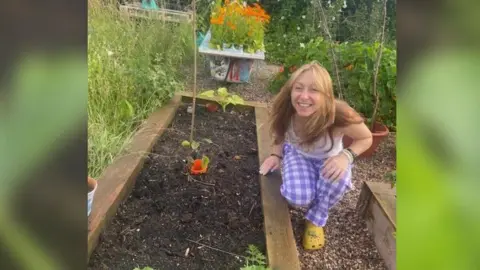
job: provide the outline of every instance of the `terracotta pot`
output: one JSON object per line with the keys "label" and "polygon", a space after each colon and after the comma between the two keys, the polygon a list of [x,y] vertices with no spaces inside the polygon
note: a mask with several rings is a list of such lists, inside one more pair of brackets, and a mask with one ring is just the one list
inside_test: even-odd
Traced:
{"label": "terracotta pot", "polygon": [[[388,128],[384,125],[378,122],[376,122],[374,128],[373,132],[372,130],[373,139],[371,147],[364,152],[364,153],[358,156],[363,158],[368,157],[372,157],[374,154],[378,146],[384,139],[384,138],[388,136],[389,132]],[[353,140],[349,137],[344,135],[343,140],[344,149],[350,146]]]}
{"label": "terracotta pot", "polygon": [[89,216],[90,215],[93,203],[94,195],[98,186],[98,184],[96,180],[90,177],[88,177],[88,182],[87,180],[88,186],[88,195],[87,212],[87,216]]}

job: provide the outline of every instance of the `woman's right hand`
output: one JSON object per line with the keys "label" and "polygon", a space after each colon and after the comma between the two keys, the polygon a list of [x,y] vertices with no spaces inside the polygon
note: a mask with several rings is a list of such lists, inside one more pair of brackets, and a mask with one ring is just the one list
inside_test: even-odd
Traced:
{"label": "woman's right hand", "polygon": [[261,165],[259,173],[263,175],[265,175],[271,172],[272,172],[280,167],[280,158],[276,156],[269,156],[268,158],[264,160],[263,164]]}

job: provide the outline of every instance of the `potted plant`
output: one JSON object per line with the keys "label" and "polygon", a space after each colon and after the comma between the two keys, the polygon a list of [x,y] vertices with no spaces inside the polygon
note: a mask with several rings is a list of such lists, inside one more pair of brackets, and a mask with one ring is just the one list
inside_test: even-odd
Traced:
{"label": "potted plant", "polygon": [[89,176],[87,181],[88,189],[88,195],[87,212],[87,216],[90,216],[91,211],[93,203],[94,197],[94,195],[98,186],[98,184],[96,180],[90,177]]}
{"label": "potted plant", "polygon": [[256,3],[251,6],[244,4],[237,0],[225,0],[222,5],[222,0],[217,0],[211,13],[210,22],[210,26],[211,38],[209,42],[209,47],[218,50],[243,52],[254,53],[265,50],[264,43],[264,32],[266,24],[270,22],[270,17],[260,5]]}

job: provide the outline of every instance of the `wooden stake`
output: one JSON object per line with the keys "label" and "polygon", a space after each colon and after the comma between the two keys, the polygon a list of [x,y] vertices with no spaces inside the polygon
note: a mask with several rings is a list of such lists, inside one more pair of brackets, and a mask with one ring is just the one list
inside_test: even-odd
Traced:
{"label": "wooden stake", "polygon": [[335,51],[334,44],[335,41],[332,36],[329,30],[327,23],[327,18],[324,11],[321,0],[320,2],[319,0],[319,5],[322,16],[322,25],[324,29],[324,30],[328,37],[330,41],[329,48],[330,46],[330,51],[332,55],[332,58],[335,70],[336,79],[338,87],[338,95],[340,99],[343,99],[343,90],[340,78],[340,74],[337,62],[337,59]]}
{"label": "wooden stake", "polygon": [[194,137],[194,124],[195,118],[196,100],[197,80],[196,81],[197,73],[197,55],[196,34],[196,0],[192,0],[192,6],[193,12],[192,16],[193,26],[193,37],[194,59],[194,76],[193,91],[193,95],[192,116],[191,125],[190,138],[190,142],[192,142]]}
{"label": "wooden stake", "polygon": [[374,131],[375,124],[376,122],[377,112],[379,104],[379,96],[377,88],[377,81],[379,68],[382,57],[383,48],[386,24],[387,10],[387,0],[384,0],[383,12],[383,22],[381,35],[380,44],[378,50],[375,68],[374,67],[373,84],[373,94],[375,98],[374,109],[372,115],[370,128],[373,133]]}

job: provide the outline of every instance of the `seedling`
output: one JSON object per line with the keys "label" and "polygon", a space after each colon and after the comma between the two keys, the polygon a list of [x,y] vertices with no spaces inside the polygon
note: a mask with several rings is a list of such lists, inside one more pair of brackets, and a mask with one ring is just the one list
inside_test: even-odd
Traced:
{"label": "seedling", "polygon": [[182,146],[186,148],[190,148],[194,151],[196,151],[200,145],[200,143],[195,141],[190,142],[186,140],[184,140],[181,144]]}
{"label": "seedling", "polygon": [[132,270],[154,270],[154,269],[150,267],[146,267],[142,268],[137,267]]}
{"label": "seedling", "polygon": [[[184,140],[181,144],[183,147],[192,149],[191,155],[187,156],[188,164],[191,164],[190,171],[190,173],[196,175],[206,173],[210,161],[208,157],[205,155],[202,156],[202,160],[197,158],[198,154],[198,149],[200,145],[200,143],[195,141],[190,142],[186,140]],[[213,143],[210,139],[206,138],[202,139],[208,143]]]}
{"label": "seedling", "polygon": [[240,96],[233,94],[233,95],[228,92],[227,88],[221,87],[223,88],[219,88],[215,91],[216,90],[209,90],[202,92],[199,96],[214,98],[216,97],[216,100],[222,107],[224,113],[226,111],[226,107],[230,104],[235,105],[233,106],[240,104],[244,104],[244,100]]}
{"label": "seedling", "polygon": [[244,270],[270,270],[269,266],[268,268],[267,266],[265,254],[264,256],[257,247],[253,245],[249,245],[248,248],[247,252],[248,256],[246,257],[246,261],[244,266],[239,269]]}

